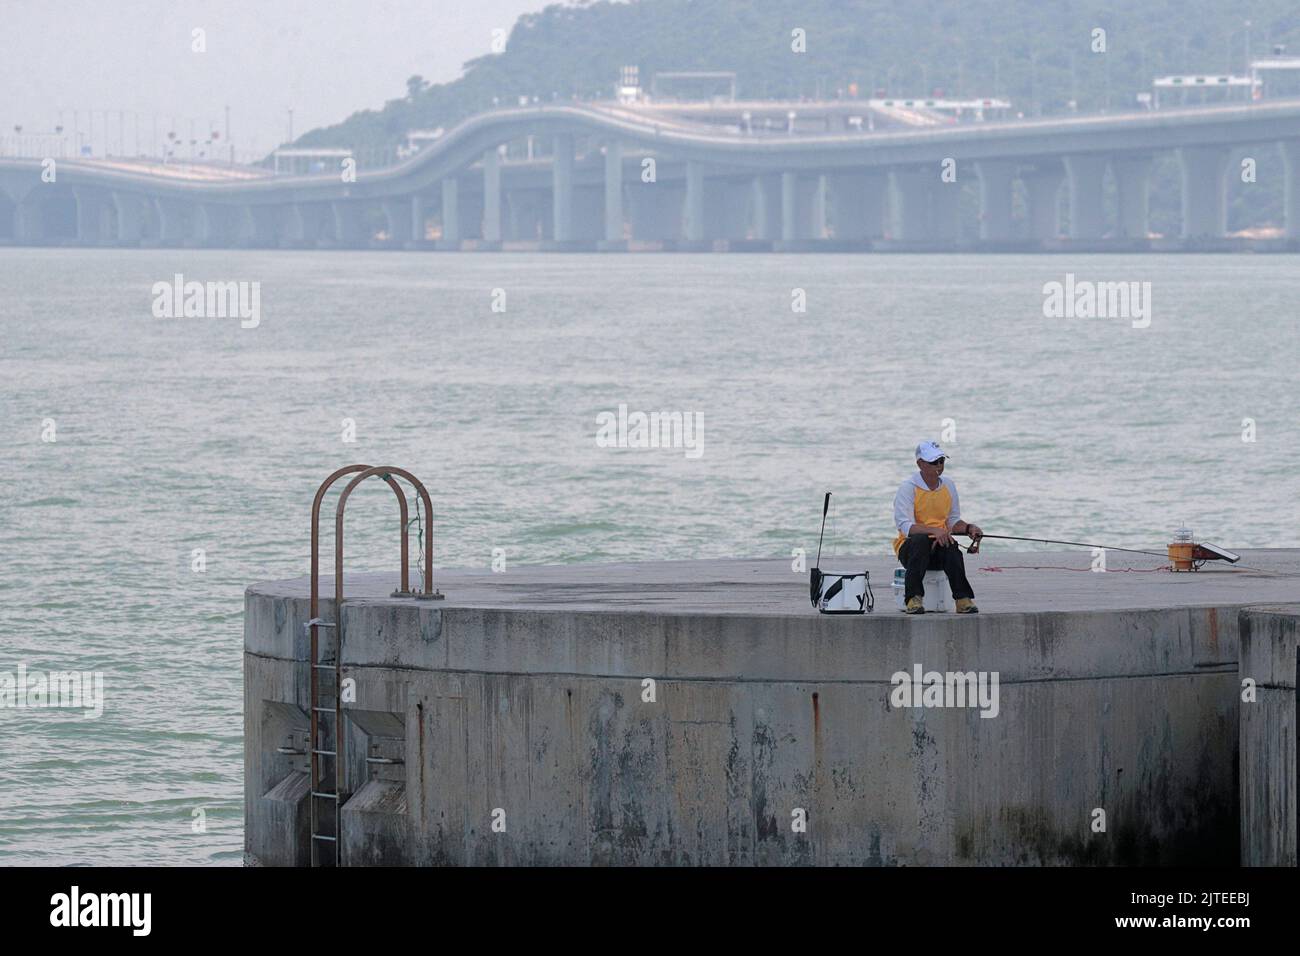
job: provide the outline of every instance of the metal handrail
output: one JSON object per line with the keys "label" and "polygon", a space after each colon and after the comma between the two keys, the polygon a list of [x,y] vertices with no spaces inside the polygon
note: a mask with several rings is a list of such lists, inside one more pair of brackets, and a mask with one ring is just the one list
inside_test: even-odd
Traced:
{"label": "metal handrail", "polygon": [[[425,515],[432,516],[431,499],[423,484],[406,470],[389,466],[375,467],[357,464],[337,469],[319,486],[313,502],[311,538],[310,631],[310,757],[311,761],[310,798],[311,863],[316,864],[317,838],[334,843],[336,864],[341,862],[339,839],[345,777],[344,736],[341,708],[342,653],[344,636],[342,625],[343,585],[343,533],[346,502],[354,489],[368,477],[379,476],[395,491],[400,508],[401,580],[393,596],[407,596],[425,599],[440,599],[444,596],[432,588],[432,529],[424,529],[423,589],[412,594],[409,584],[409,541],[407,496],[393,476],[405,479],[414,487],[424,505]],[[319,616],[319,512],[325,493],[336,480],[347,474],[356,474],[340,494],[336,512],[335,547],[335,623],[322,622]],[[335,671],[334,750],[322,749],[319,740],[319,713],[329,710],[320,706],[319,695],[318,630],[319,626],[336,627],[336,656],[332,667]],[[333,837],[317,834],[316,797],[334,799],[335,831]],[[320,755],[328,753],[335,762],[335,791],[317,793]]]}
{"label": "metal handrail", "polygon": [[[319,731],[318,703],[319,693],[318,659],[319,647],[319,512],[325,494],[335,481],[347,474],[369,471],[371,465],[355,464],[338,469],[326,478],[318,488],[313,501],[311,524],[311,569],[309,617],[310,643],[309,657],[310,673],[310,739],[308,749],[310,753],[310,788],[313,792],[310,805],[312,844],[309,850],[313,865],[316,860],[315,830],[317,813],[314,792],[320,776],[319,758],[323,752],[318,743]],[[409,558],[408,553],[408,507],[406,495],[401,486],[392,478],[385,476],[386,482],[393,490],[399,502],[401,529],[400,533],[402,592],[408,593]],[[336,794],[341,794],[342,768],[342,733],[340,707],[338,700],[338,682],[336,678],[335,735],[335,749],[332,758],[336,763]],[[341,673],[341,628],[335,628],[338,634],[336,650],[335,674]],[[340,798],[335,797],[336,838],[338,833]],[[336,865],[338,861],[338,845],[335,841]],[[336,619],[341,616],[336,602]],[[341,549],[341,543],[336,542],[336,549]]]}
{"label": "metal handrail", "polygon": [[[408,481],[414,488],[424,504],[425,514],[431,518],[432,508],[430,496],[422,483],[406,470],[390,466],[380,466],[366,469],[355,476],[341,493],[336,511],[335,550],[335,591],[336,607],[341,604],[343,597],[343,551],[344,513],[347,500],[355,488],[368,477],[379,475],[391,483],[391,476],[396,475]],[[425,599],[439,599],[443,596],[434,590],[432,580],[432,530],[430,527],[424,535],[423,590],[414,596]],[[403,593],[409,593],[404,572],[402,586]],[[405,509],[403,515],[403,532],[405,536]]]}
{"label": "metal handrail", "polygon": [[[311,591],[310,618],[317,619],[319,595],[318,586],[319,562],[319,512],[325,494],[335,481],[344,475],[364,471],[374,471],[370,465],[356,464],[338,469],[325,479],[317,490],[312,507],[311,546]],[[407,579],[409,572],[407,517],[408,509],[406,496],[400,485],[391,478],[385,476],[385,480],[394,491],[399,501],[401,528],[401,570],[402,580],[398,590],[404,593],[408,591]],[[341,550],[336,541],[336,551]]]}

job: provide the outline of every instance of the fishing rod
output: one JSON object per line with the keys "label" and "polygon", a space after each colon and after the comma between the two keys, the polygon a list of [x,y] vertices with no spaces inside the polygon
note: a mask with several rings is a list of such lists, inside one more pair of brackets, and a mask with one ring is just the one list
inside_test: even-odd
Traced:
{"label": "fishing rod", "polygon": [[[981,534],[980,539],[973,539],[967,553],[978,553],[980,540],[987,538],[1022,541],[1094,548],[1141,554],[1165,558],[1170,561],[1170,571],[1186,571],[1199,569],[1206,561],[1222,560],[1236,565],[1241,555],[1208,543],[1193,543],[1190,530],[1182,529],[1178,532],[1179,540],[1169,545],[1165,553],[1080,542],[1017,536]],[[1278,573],[1263,569],[1240,565],[1236,570],[1249,570],[1269,574]]]}
{"label": "fishing rod", "polygon": [[1093,548],[1151,555],[1167,559],[1167,553],[1125,548],[1089,543],[1006,535],[988,534],[982,534],[980,539],[996,539],[1021,541]]}

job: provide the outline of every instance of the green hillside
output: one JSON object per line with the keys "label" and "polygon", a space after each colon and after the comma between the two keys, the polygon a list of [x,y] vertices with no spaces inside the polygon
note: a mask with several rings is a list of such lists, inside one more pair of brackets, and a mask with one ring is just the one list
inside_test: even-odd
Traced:
{"label": "green hillside", "polygon": [[[636,64],[646,85],[653,73],[674,70],[734,70],[741,97],[831,97],[884,90],[891,95],[920,95],[937,91],[960,96],[1002,95],[1027,116],[1133,107],[1136,92],[1149,89],[1151,76],[1168,73],[1244,71],[1248,40],[1253,55],[1266,54],[1276,42],[1300,53],[1300,5],[1293,0],[1146,0],[1134,5],[1105,0],[1001,0],[997,2],[866,0],[603,0],[550,7],[516,21],[504,52],[469,61],[460,80],[431,86],[412,76],[404,96],[302,136],[297,145],[352,147],[367,164],[390,154],[409,129],[446,127],[471,114],[527,96],[542,100],[611,96],[622,65]],[[1171,186],[1160,176],[1153,206],[1157,227]],[[791,52],[791,30],[806,31],[807,52]],[[1275,190],[1266,189],[1243,202],[1276,204]],[[1093,52],[1095,28],[1105,29],[1106,52]]]}

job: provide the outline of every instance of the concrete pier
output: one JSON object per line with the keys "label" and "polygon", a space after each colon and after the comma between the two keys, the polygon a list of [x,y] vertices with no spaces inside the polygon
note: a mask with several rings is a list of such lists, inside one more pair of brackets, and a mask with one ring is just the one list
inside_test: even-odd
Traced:
{"label": "concrete pier", "polygon": [[961,187],[955,182],[943,182],[937,165],[933,166],[892,170],[893,234],[895,239],[911,244],[924,243],[950,244],[956,242],[960,234],[959,205]]}
{"label": "concrete pier", "polygon": [[1182,182],[1182,238],[1187,239],[1221,238],[1226,230],[1226,174],[1230,152],[1227,147],[1207,146],[1203,147],[1182,147],[1178,151]]}
{"label": "concrete pier", "polygon": [[889,179],[885,173],[864,171],[827,176],[827,189],[830,195],[835,238],[845,240],[880,239],[884,230],[883,221]]}
{"label": "concrete pier", "polygon": [[753,178],[752,183],[753,233],[755,239],[769,241],[779,239],[782,234],[783,186],[781,174],[764,174]]}
{"label": "concrete pier", "polygon": [[1300,140],[1285,140],[1280,144],[1285,178],[1284,189],[1284,216],[1286,236],[1291,239],[1300,239]]}
{"label": "concrete pier", "polygon": [[1072,239],[1098,239],[1105,233],[1104,181],[1108,163],[1107,156],[1083,154],[1064,157],[1064,164],[1068,179],[1070,224],[1068,233]]}
{"label": "concrete pier", "polygon": [[603,213],[604,225],[604,240],[609,243],[623,242],[624,238],[623,181],[623,151],[621,141],[611,140],[605,144],[604,201]]}
{"label": "concrete pier", "polygon": [[1117,234],[1118,238],[1146,240],[1149,232],[1149,185],[1153,159],[1150,155],[1135,154],[1116,157],[1111,164],[1117,187],[1117,200],[1119,220]]}
{"label": "concrete pier", "polygon": [[986,160],[976,164],[980,187],[980,238],[987,240],[1007,240],[1012,238],[1012,210],[1016,162],[1005,160]]}
{"label": "concrete pier", "polygon": [[460,203],[459,190],[459,183],[457,177],[450,177],[443,180],[441,184],[442,201],[441,206],[441,242],[449,246],[453,244],[458,245],[462,235],[459,207]]}
{"label": "concrete pier", "polygon": [[[365,226],[365,207],[360,203],[340,200],[330,204],[331,226],[334,235],[333,242],[340,246],[351,247],[363,245],[368,236]],[[411,221],[405,203],[384,203],[383,212],[391,240],[395,242],[403,242],[410,237],[406,230]]]}
{"label": "concrete pier", "polygon": [[483,240],[500,243],[502,236],[501,164],[501,155],[496,147],[485,151],[482,161],[483,173]]}
{"label": "concrete pier", "polygon": [[554,136],[553,144],[554,154],[552,160],[552,239],[557,242],[568,242],[573,240],[573,183],[574,161],[574,137],[571,133]]}
{"label": "concrete pier", "polygon": [[799,238],[798,232],[799,218],[799,182],[797,174],[792,172],[783,172],[780,179],[781,187],[781,229],[780,238],[784,241],[788,242]]}
{"label": "concrete pier", "polygon": [[[346,703],[341,859],[348,864],[849,864],[1236,864],[1253,840],[1293,848],[1295,838],[1246,828],[1235,765],[1251,768],[1242,710],[1239,651],[1244,607],[1293,600],[1300,582],[1300,551],[1245,552],[1240,569],[1212,564],[1196,573],[1122,573],[1117,567],[1155,568],[1160,558],[1114,559],[1108,573],[1090,573],[1088,552],[992,553],[967,560],[982,614],[905,616],[892,608],[892,558],[836,559],[834,569],[870,569],[878,608],[867,616],[820,616],[809,607],[807,577],[782,559],[512,568],[507,572],[438,571],[444,602],[391,598],[395,575],[348,575],[342,617],[344,678],[356,684]],[[253,585],[245,595],[246,850],[261,864],[303,864],[307,858],[306,757],[308,580]],[[906,706],[895,674],[922,672],[998,675],[996,706]],[[1268,759],[1269,773],[1294,776],[1295,731],[1260,711],[1249,738],[1292,750],[1290,770]],[[1278,652],[1278,674],[1295,669],[1294,640]],[[1264,816],[1286,827],[1285,806]],[[322,617],[336,620],[332,601],[322,602]]]}
{"label": "concrete pier", "polygon": [[1021,173],[1027,194],[1030,234],[1032,238],[1042,241],[1056,240],[1060,232],[1059,199],[1060,186],[1066,177],[1064,165],[1059,161],[1047,161]]}
{"label": "concrete pier", "polygon": [[116,211],[117,241],[124,243],[137,243],[146,237],[146,217],[144,200],[135,195],[118,191],[114,191],[110,196]]}
{"label": "concrete pier", "polygon": [[700,242],[704,240],[705,224],[705,181],[703,164],[691,161],[687,164],[686,179],[686,193],[684,223],[685,239],[691,242]]}

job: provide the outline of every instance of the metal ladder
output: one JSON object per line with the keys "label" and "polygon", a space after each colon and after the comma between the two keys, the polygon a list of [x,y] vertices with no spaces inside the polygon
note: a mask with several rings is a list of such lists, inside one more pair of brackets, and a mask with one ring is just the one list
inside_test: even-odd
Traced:
{"label": "metal ladder", "polygon": [[[343,676],[342,653],[344,637],[342,625],[343,587],[343,521],[346,502],[354,489],[368,477],[379,476],[393,489],[400,507],[401,578],[393,596],[432,600],[443,599],[432,585],[432,529],[421,529],[424,538],[423,589],[414,592],[409,589],[408,510],[406,495],[393,476],[402,477],[416,489],[427,517],[432,515],[430,498],[423,484],[405,469],[357,464],[338,469],[323,481],[316,493],[312,507],[310,609],[308,622],[303,626],[310,633],[309,679],[309,857],[311,866],[341,866],[341,810],[348,797],[342,691]],[[335,536],[335,599],[333,623],[321,619],[319,605],[319,511],[326,492],[340,476],[356,474],[344,489],[337,504]],[[323,657],[319,630],[332,628],[336,638]],[[322,672],[331,678],[322,683]],[[326,771],[332,761],[333,773]]]}

